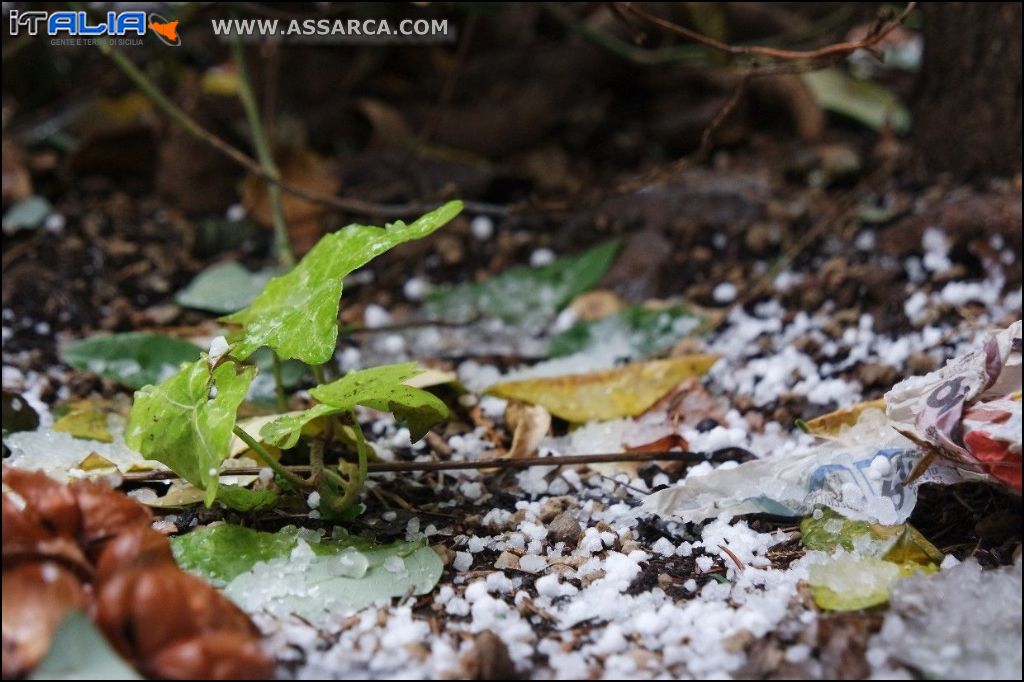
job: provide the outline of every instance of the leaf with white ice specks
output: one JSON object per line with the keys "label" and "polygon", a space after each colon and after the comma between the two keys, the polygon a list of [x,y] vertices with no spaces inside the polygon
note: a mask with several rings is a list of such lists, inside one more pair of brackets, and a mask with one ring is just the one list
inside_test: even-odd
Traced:
{"label": "leaf with white ice specks", "polygon": [[888,602],[890,588],[897,580],[920,571],[927,573],[935,572],[945,555],[909,524],[890,526],[849,519],[825,507],[802,521],[800,525],[802,543],[809,551],[826,553],[809,567],[809,581],[816,604],[822,609],[842,611],[867,608]]}
{"label": "leaf with white ice specks", "polygon": [[800,526],[802,544],[811,551],[834,552],[838,547],[850,552],[856,550],[897,564],[914,563],[925,565],[931,563],[940,564],[945,556],[915,528],[909,524],[903,524],[891,526],[850,519],[845,517],[826,507],[802,520]]}
{"label": "leaf with white ice specks", "polygon": [[601,345],[619,344],[623,347],[621,356],[627,359],[641,359],[668,351],[672,346],[699,326],[701,318],[684,306],[675,305],[657,311],[640,305],[634,305],[607,317],[595,320],[577,322],[568,329],[552,338],[549,350],[549,357],[563,357],[590,350]]}
{"label": "leaf with white ice specks", "polygon": [[106,639],[87,616],[79,611],[73,611],[63,622],[57,630],[49,651],[28,679],[33,680],[140,680],[144,678],[116,653]]}
{"label": "leaf with white ice specks", "polygon": [[210,506],[216,496],[220,465],[227,458],[238,407],[244,399],[256,368],[237,365],[233,362],[223,362],[212,371],[205,355],[159,385],[148,386],[137,392],[125,435],[125,442],[144,456],[164,463],[189,482],[206,491],[205,503]]}
{"label": "leaf with white ice specks", "polygon": [[401,243],[426,236],[452,220],[462,210],[462,202],[452,201],[408,225],[399,221],[384,228],[360,225],[351,225],[337,232],[324,236],[290,272],[272,279],[251,304],[243,310],[222,318],[225,322],[242,325],[232,351],[237,358],[246,359],[260,347],[269,346],[283,359],[297,359],[314,366],[327,362],[334,355],[338,333],[338,314],[343,278],[379,255]]}
{"label": "leaf with white ice specks", "polygon": [[548,265],[540,267],[519,267],[511,269],[483,282],[465,284],[433,295],[426,308],[431,314],[445,320],[467,321],[478,316],[497,317],[509,323],[531,324],[551,317],[578,295],[594,286],[613,263],[618,247],[618,241],[611,241],[592,248],[581,254],[561,258]]}
{"label": "leaf with white ice specks", "polygon": [[270,533],[222,523],[171,539],[173,552],[180,566],[223,586],[226,594],[248,612],[265,611],[276,614],[297,614],[313,621],[368,607],[378,601],[413,594],[425,594],[434,588],[442,573],[443,564],[437,554],[421,541],[379,545],[343,533],[332,539],[322,538],[314,531],[300,531],[293,527]]}
{"label": "leaf with white ice specks", "polygon": [[78,370],[92,372],[136,389],[151,384],[159,383],[176,372],[182,363],[195,361],[200,355],[201,349],[192,343],[163,335],[133,332],[106,336],[97,336],[69,344],[60,350],[61,360]]}
{"label": "leaf with white ice specks", "polygon": [[265,441],[283,449],[294,447],[303,429],[316,419],[345,412],[359,405],[386,412],[391,412],[408,427],[413,441],[420,440],[432,426],[449,416],[447,406],[432,393],[405,384],[422,372],[414,363],[395,364],[350,372],[340,380],[310,389],[310,395],[321,403],[301,413],[285,415],[262,427],[260,434]]}
{"label": "leaf with white ice specks", "polygon": [[281,273],[277,270],[263,270],[251,272],[236,262],[226,262],[213,265],[196,275],[186,288],[176,294],[175,300],[180,306],[221,314],[233,313],[247,307],[264,288],[271,278]]}
{"label": "leaf with white ice specks", "polygon": [[820,609],[832,611],[847,611],[864,609],[884,604],[889,600],[891,587],[898,581],[917,573],[929,574],[939,570],[934,564],[922,565],[914,563],[899,564],[871,557],[865,557],[842,551],[811,564],[808,570],[808,580],[814,600]]}

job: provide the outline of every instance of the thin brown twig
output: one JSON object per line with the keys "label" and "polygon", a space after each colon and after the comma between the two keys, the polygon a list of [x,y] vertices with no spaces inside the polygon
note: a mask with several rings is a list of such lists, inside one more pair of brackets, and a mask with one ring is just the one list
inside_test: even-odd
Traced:
{"label": "thin brown twig", "polygon": [[702,163],[711,153],[714,143],[714,136],[742,100],[752,75],[747,73],[740,81],[733,93],[702,132],[700,145],[696,151],[666,166],[660,166],[620,184],[616,189],[620,192],[627,192],[634,191],[667,175],[677,173],[692,165]]}
{"label": "thin brown twig", "polygon": [[615,3],[616,7],[666,31],[694,41],[712,49],[734,56],[753,56],[785,61],[799,60],[814,61],[846,56],[860,49],[870,50],[885,38],[911,14],[916,7],[917,2],[911,2],[892,20],[879,23],[861,40],[836,43],[812,50],[791,50],[762,46],[742,46],[729,44],[662,18],[650,13],[631,2]]}
{"label": "thin brown twig", "polygon": [[746,566],[742,560],[730,549],[726,546],[722,544],[716,545],[724,552],[725,552],[734,563],[739,571],[741,572],[745,570]]}
{"label": "thin brown twig", "polygon": [[419,145],[427,144],[444,121],[444,111],[454,97],[458,80],[464,69],[467,56],[474,37],[478,18],[478,14],[471,13],[467,16],[455,57],[455,62],[451,70],[446,76],[436,106],[419,135]]}
{"label": "thin brown twig", "polygon": [[[672,461],[692,465],[709,462],[735,461],[728,453],[663,452],[628,452],[585,455],[569,455],[510,459],[504,458],[464,461],[406,462],[374,462],[367,465],[367,473],[372,474],[401,472],[489,469],[524,469],[536,466],[569,466],[602,463]],[[172,471],[155,471],[151,472],[132,472],[123,474],[123,480],[134,482],[153,482],[181,478]],[[223,475],[257,475],[263,467],[233,467],[223,471]],[[310,472],[309,465],[281,466],[294,474],[301,475]]]}
{"label": "thin brown twig", "polygon": [[[183,127],[189,134],[208,145],[241,166],[248,172],[296,197],[343,212],[386,218],[403,218],[423,213],[437,207],[437,203],[380,204],[350,197],[339,197],[320,194],[295,185],[267,171],[261,164],[214,133],[203,127],[173,102],[132,62],[121,52],[105,43],[97,43],[102,53],[106,56],[166,115]],[[502,216],[509,214],[509,207],[472,201],[463,203],[467,209],[479,214]]]}

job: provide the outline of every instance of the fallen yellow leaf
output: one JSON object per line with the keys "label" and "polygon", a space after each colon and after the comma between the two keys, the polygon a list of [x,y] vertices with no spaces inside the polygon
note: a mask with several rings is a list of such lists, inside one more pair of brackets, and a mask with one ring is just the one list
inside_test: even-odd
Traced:
{"label": "fallen yellow leaf", "polygon": [[53,425],[53,430],[67,433],[76,438],[92,440],[108,443],[114,442],[114,438],[107,428],[107,412],[101,409],[89,400],[83,400],[70,405],[70,411],[59,419]]}
{"label": "fallen yellow leaf", "polygon": [[80,462],[76,468],[84,471],[107,470],[116,470],[117,468],[114,463],[95,452],[92,452]]}
{"label": "fallen yellow leaf", "polygon": [[718,358],[710,355],[689,355],[666,359],[631,363],[614,369],[583,374],[505,382],[494,385],[487,392],[496,396],[544,406],[551,414],[575,423],[640,415],[685,378],[705,374]]}
{"label": "fallen yellow leaf", "polygon": [[798,426],[807,433],[824,438],[833,438],[838,436],[844,426],[852,426],[856,424],[863,412],[873,409],[885,412],[885,402],[883,398],[859,403],[818,417],[806,422],[799,422]]}

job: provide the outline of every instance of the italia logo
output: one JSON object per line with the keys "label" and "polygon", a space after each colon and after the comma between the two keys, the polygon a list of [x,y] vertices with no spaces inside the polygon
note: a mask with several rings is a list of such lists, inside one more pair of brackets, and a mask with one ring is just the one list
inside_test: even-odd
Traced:
{"label": "italia logo", "polygon": [[38,35],[42,33],[54,37],[65,35],[75,37],[97,37],[101,36],[122,37],[130,35],[144,36],[150,32],[168,46],[176,47],[181,45],[181,38],[178,31],[179,20],[171,21],[161,15],[139,11],[107,11],[104,20],[91,18],[86,11],[22,11],[11,9],[9,15],[9,29],[12,36],[20,34],[23,30],[30,35]]}

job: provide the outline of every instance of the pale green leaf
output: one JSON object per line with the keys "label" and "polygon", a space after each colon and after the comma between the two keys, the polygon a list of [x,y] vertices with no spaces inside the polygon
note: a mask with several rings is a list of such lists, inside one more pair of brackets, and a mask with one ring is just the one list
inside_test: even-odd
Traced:
{"label": "pale green leaf", "polygon": [[334,355],[338,334],[337,322],[343,277],[400,243],[429,235],[455,217],[462,210],[462,202],[453,201],[407,225],[400,221],[383,228],[360,225],[352,225],[322,238],[292,271],[271,280],[250,306],[221,320],[243,326],[232,351],[236,358],[245,359],[262,346],[269,346],[283,359],[299,359],[311,365],[324,364]]}
{"label": "pale green leaf", "polygon": [[234,313],[249,305],[263,289],[274,275],[279,274],[278,270],[263,270],[252,273],[236,262],[226,262],[213,265],[200,273],[182,290],[175,297],[175,302],[182,306],[220,314]]}
{"label": "pale green leaf", "polygon": [[183,366],[179,372],[159,385],[151,385],[137,392],[125,434],[125,442],[144,456],[164,463],[185,479],[206,491],[205,504],[210,505],[216,496],[220,465],[228,455],[238,407],[244,399],[256,369],[237,365],[233,362],[223,362],[212,373],[205,354],[196,362]]}
{"label": "pale green leaf", "polygon": [[2,220],[2,229],[5,234],[9,234],[23,230],[32,230],[41,225],[52,211],[52,206],[47,199],[37,196],[32,196],[16,203],[4,213]]}
{"label": "pale green leaf", "polygon": [[35,680],[140,680],[144,678],[119,656],[88,617],[80,611],[74,611],[67,616],[58,629],[47,654],[28,679]]}
{"label": "pale green leaf", "polygon": [[106,336],[97,336],[69,344],[60,350],[61,360],[76,369],[95,373],[135,389],[162,381],[176,372],[182,362],[192,362],[200,356],[201,349],[189,342],[163,335],[133,332]]}
{"label": "pale green leaf", "polygon": [[802,74],[802,78],[815,100],[822,108],[856,121],[874,130],[879,130],[888,125],[897,133],[904,133],[909,130],[911,123],[911,114],[897,96],[883,86],[871,81],[855,78],[836,68],[827,68]]}

